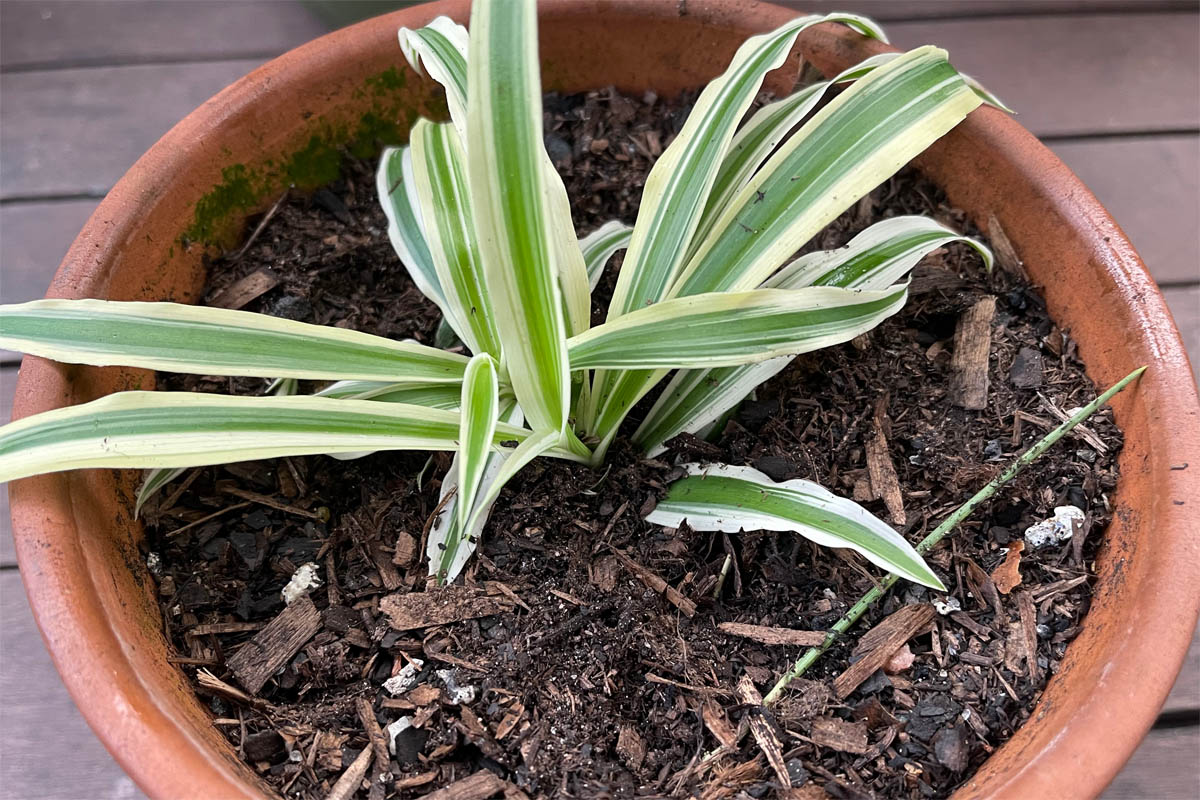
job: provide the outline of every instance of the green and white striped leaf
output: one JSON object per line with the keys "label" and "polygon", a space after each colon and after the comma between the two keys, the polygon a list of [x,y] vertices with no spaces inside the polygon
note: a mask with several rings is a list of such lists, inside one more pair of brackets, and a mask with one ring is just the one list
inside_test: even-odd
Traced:
{"label": "green and white striped leaf", "polygon": [[633,228],[616,220],[610,220],[579,241],[579,245],[585,261],[590,291],[594,291],[610,258],[619,250],[627,248]]}
{"label": "green and white striped leaf", "polygon": [[825,16],[814,15],[796,18],[772,32],[749,38],[738,50],[726,71],[707,85],[698,98],[678,136],[657,161],[647,178],[633,235],[610,306],[609,320],[663,299],[683,264],[691,241],[737,127],[758,92],[766,73],[782,65],[798,34],[807,27],[823,22],[838,21],[853,25],[860,32],[883,39],[883,33],[871,21],[858,16],[838,13]]}
{"label": "green and white striped leaf", "polygon": [[[346,453],[374,450],[458,450],[459,413],[412,405],[313,397],[243,397],[180,392],[122,392],[84,404],[27,417],[0,428],[0,482],[42,473],[85,468],[170,468],[227,463],[284,456]],[[493,443],[525,440],[529,431],[512,426],[498,424]]]}
{"label": "green and white striped leaf", "polygon": [[152,469],[145,472],[143,481],[137,493],[135,501],[134,517],[137,518],[144,504],[164,487],[186,471],[187,467],[166,469]]}
{"label": "green and white striped leaf", "polygon": [[[430,529],[426,551],[430,575],[438,577],[441,583],[450,583],[454,581],[475,551],[494,498],[490,492],[498,477],[503,463],[515,451],[501,450],[489,453],[474,501],[474,511],[464,523],[459,514],[460,495],[458,491],[459,483],[461,452],[455,454],[441,485],[439,499],[443,507]],[[499,415],[500,421],[506,424],[519,426],[524,421],[518,406],[510,399],[501,402]],[[443,557],[447,550],[446,543],[452,541],[457,542],[453,558],[446,562]],[[489,496],[493,499],[485,507],[482,501]]]}
{"label": "green and white striped leaf", "polygon": [[832,286],[861,289],[884,289],[902,279],[929,253],[951,242],[962,242],[972,247],[982,257],[986,269],[990,271],[993,263],[992,253],[986,246],[927,217],[917,216],[900,216],[876,223],[857,235],[844,247],[833,250],[813,252],[800,257],[766,281],[764,287],[794,289],[810,286]]}
{"label": "green and white striped leaf", "polygon": [[431,383],[460,383],[466,362],[464,357],[412,342],[400,342],[360,332],[310,324],[248,312],[171,303],[121,302],[94,300],[41,300],[21,304],[0,306],[0,346],[62,362],[103,366],[119,365],[177,372],[229,376],[272,376],[284,378],[386,380]]}
{"label": "green and white striped leaf", "polygon": [[671,296],[750,288],[761,284],[817,232],[961,121],[981,100],[946,60],[945,51],[924,46],[885,63],[850,85],[789,138],[733,199],[672,288]]}
{"label": "green and white striped leaf", "polygon": [[903,286],[884,291],[864,291],[827,287],[814,287],[798,290],[762,289],[745,292],[713,293],[669,300],[613,320],[570,339],[571,369],[632,369],[645,370],[728,366],[756,362],[783,355],[793,355],[847,341],[900,310],[907,296],[907,288]]}
{"label": "green and white striped leaf", "polygon": [[399,35],[401,48],[409,64],[419,72],[423,71],[444,88],[451,119],[461,137],[466,136],[468,78],[466,64],[469,41],[467,30],[446,16],[439,16],[427,25],[419,29],[400,28]]}
{"label": "green and white striped leaf", "polygon": [[429,248],[446,301],[446,314],[468,348],[475,354],[485,353],[500,359],[501,347],[478,245],[466,173],[466,154],[455,128],[449,124],[435,124],[422,119],[414,125],[411,135],[413,168],[422,218],[425,223]]}
{"label": "green and white striped leaf", "polygon": [[[845,247],[804,255],[763,284],[765,288],[800,289],[814,284],[872,290],[885,289],[904,277],[928,253],[951,242],[962,240],[976,249],[990,270],[992,253],[980,243],[925,217],[907,216],[888,219],[872,226],[855,237]],[[790,356],[754,364],[705,370],[682,370],[673,377],[633,437],[635,442],[652,456],[661,452],[665,442],[684,432],[697,433],[732,409],[758,386],[775,375],[791,362]]]}
{"label": "green and white striped leaf", "polygon": [[[955,125],[982,102],[947,61],[943,50],[920,48],[876,66],[819,111],[776,151],[734,198],[670,289],[670,297],[749,289],[762,283],[824,226]],[[590,431],[604,442],[610,440],[627,411],[661,376],[629,372],[609,386],[598,375]]]}
{"label": "green and white striped leaf", "polygon": [[722,163],[709,195],[703,216],[693,241],[693,251],[736,195],[749,181],[762,164],[800,121],[812,111],[832,86],[863,77],[874,69],[898,57],[900,53],[883,53],[869,58],[835,76],[832,80],[822,81],[803,88],[791,95],[762,107],[738,130]]}
{"label": "green and white striped leaf", "polygon": [[395,251],[419,290],[442,310],[444,323],[448,324],[446,299],[428,245],[425,225],[420,215],[419,201],[413,172],[411,147],[405,146],[399,148],[389,147],[384,150],[376,176],[377,195],[388,222],[388,237]]}
{"label": "green and white striped leaf", "polygon": [[316,393],[315,396],[339,399],[370,400],[381,402],[403,403],[447,410],[458,410],[461,397],[461,387],[456,384],[439,384],[368,381],[339,381]]}
{"label": "green and white striped leaf", "polygon": [[667,495],[647,518],[650,523],[677,528],[685,521],[695,530],[734,533],[744,530],[793,531],[822,546],[852,549],[877,566],[919,584],[943,591],[946,587],[910,544],[888,525],[854,502],[837,496],[817,484],[802,479],[776,483],[760,472],[747,467],[689,464],[684,466],[689,475],[671,484]]}
{"label": "green and white striped leaf", "polygon": [[468,177],[482,257],[510,380],[523,412],[533,428],[566,431],[570,386],[557,254],[562,249],[550,239],[571,223],[553,220],[542,167],[546,160],[541,131],[541,92],[536,33],[536,8],[532,0],[501,4],[478,3],[473,6],[468,67]]}
{"label": "green and white striped leaf", "polygon": [[[486,472],[499,414],[498,380],[495,360],[483,353],[473,358],[466,371],[462,390],[460,432],[460,446],[456,458],[457,492],[454,524],[447,527],[447,536],[441,541],[430,538],[431,569],[442,584],[453,579],[450,574],[464,545],[469,545],[466,558],[474,548],[474,542],[467,542],[465,536],[477,495]],[[436,560],[432,556],[438,552]]]}

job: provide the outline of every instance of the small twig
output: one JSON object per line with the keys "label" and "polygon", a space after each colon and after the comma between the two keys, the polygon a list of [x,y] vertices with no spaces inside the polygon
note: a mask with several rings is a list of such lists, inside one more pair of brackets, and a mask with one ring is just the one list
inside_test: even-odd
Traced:
{"label": "small twig", "polygon": [[[921,554],[928,552],[960,524],[980,505],[988,500],[1002,487],[1014,478],[1066,434],[1081,423],[1143,373],[1147,367],[1141,367],[1128,375],[1048,434],[1017,459],[998,476],[988,483],[919,543],[915,549]],[[827,631],[825,639],[820,645],[810,648],[774,686],[764,699],[764,704],[770,705],[779,700],[788,685],[807,671],[838,637],[850,629],[900,578],[890,573],[881,583],[867,592]]]}
{"label": "small twig", "polygon": [[270,207],[256,226],[246,241],[229,259],[230,263],[237,263],[245,254],[253,244],[282,205],[288,196],[290,190],[285,190],[275,203]]}
{"label": "small twig", "polygon": [[241,502],[221,509],[206,516],[185,525],[166,534],[168,538],[176,536],[216,518],[225,514],[251,505],[251,502]]}

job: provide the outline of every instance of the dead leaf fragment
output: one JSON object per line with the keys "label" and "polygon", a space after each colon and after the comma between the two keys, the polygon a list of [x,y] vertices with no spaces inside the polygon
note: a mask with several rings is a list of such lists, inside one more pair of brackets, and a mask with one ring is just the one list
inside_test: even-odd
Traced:
{"label": "dead leaf fragment", "polygon": [[1024,542],[1019,540],[1011,544],[1005,559],[991,574],[991,579],[998,592],[1005,595],[1009,594],[1013,589],[1021,584],[1022,578],[1020,571],[1020,567]]}

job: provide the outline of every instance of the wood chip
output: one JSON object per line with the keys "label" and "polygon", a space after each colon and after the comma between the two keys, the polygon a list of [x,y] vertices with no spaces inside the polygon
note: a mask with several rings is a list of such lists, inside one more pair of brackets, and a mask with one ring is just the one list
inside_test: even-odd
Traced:
{"label": "wood chip", "polygon": [[[1107,446],[1086,424],[1079,424],[1072,430],[1072,434],[1082,439],[1099,454],[1105,454],[1109,451]],[[1043,407],[1062,423],[1067,422],[1072,416],[1060,409],[1039,391],[1038,396]]]}
{"label": "wood chip", "polygon": [[812,720],[809,736],[815,744],[839,751],[861,755],[868,751],[868,732],[865,722],[848,722],[836,717],[824,717]]}
{"label": "wood chip", "polygon": [[1021,591],[1016,596],[1021,626],[1024,638],[1024,644],[1027,668],[1031,683],[1036,687],[1040,683],[1039,668],[1037,661],[1037,647],[1036,612],[1031,594],[1027,591]]}
{"label": "wood chip", "polygon": [[718,624],[718,629],[728,634],[770,645],[782,645],[815,646],[819,645],[824,641],[826,634],[822,631],[811,631],[728,622]]}
{"label": "wood chip", "polygon": [[397,540],[394,548],[392,561],[396,566],[406,567],[414,563],[417,555],[415,538],[406,532],[400,532],[397,537]]}
{"label": "wood chip", "polygon": [[328,521],[328,514],[324,515],[285,503],[268,496],[235,487],[227,486],[222,488],[222,492],[236,496],[242,499],[281,511],[305,518],[323,522]]}
{"label": "wood chip", "polygon": [[833,684],[836,697],[844,699],[868,678],[887,663],[895,652],[916,634],[928,627],[937,614],[931,604],[913,604],[904,606],[882,621],[861,637],[853,653],[861,658],[835,679]]}
{"label": "wood chip", "polygon": [[1007,595],[1017,586],[1021,585],[1022,577],[1020,572],[1021,556],[1024,546],[1024,542],[1019,540],[1010,544],[1005,560],[993,570],[990,577],[998,592]]}
{"label": "wood chip", "polygon": [[269,270],[264,268],[255,271],[236,281],[208,302],[208,306],[227,309],[240,309],[272,289],[279,284],[280,278]]}
{"label": "wood chip", "polygon": [[257,694],[270,677],[293,657],[305,643],[317,633],[321,626],[321,615],[308,597],[301,597],[283,610],[264,628],[239,648],[235,654],[227,660],[227,666],[243,686],[252,694]]}
{"label": "wood chip", "polygon": [[372,747],[374,748],[377,764],[386,767],[390,759],[388,747],[388,741],[377,720],[370,701],[361,697],[356,700],[356,709],[360,720],[367,734]]}
{"label": "wood chip", "polygon": [[886,412],[887,397],[881,397],[875,407],[874,433],[866,438],[865,445],[868,473],[873,494],[884,501],[894,525],[903,526],[907,524],[907,518],[896,471],[891,456],[885,430],[888,426]]}
{"label": "wood chip", "polygon": [[238,703],[261,709],[271,709],[271,704],[261,698],[253,697],[233,686],[221,680],[206,669],[199,669],[196,674],[197,682],[201,689],[211,694],[216,694]]}
{"label": "wood chip", "polygon": [[623,565],[639,579],[648,588],[663,596],[689,618],[695,615],[696,609],[695,603],[683,595],[654,572],[634,561],[616,548],[611,548],[613,553]]}
{"label": "wood chip", "polygon": [[494,773],[484,769],[472,775],[457,781],[425,796],[425,800],[486,800],[505,790],[506,783]]}
{"label": "wood chip", "polygon": [[440,773],[439,769],[435,769],[427,772],[396,780],[393,785],[396,790],[400,791],[425,785],[436,779]]}
{"label": "wood chip", "polygon": [[981,299],[959,317],[954,338],[954,351],[951,362],[951,374],[948,387],[949,398],[954,404],[966,409],[981,410],[987,407],[988,387],[988,362],[991,340],[991,330],[996,304],[995,296],[988,296]]}
{"label": "wood chip", "polygon": [[773,727],[763,716],[766,711],[762,704],[762,698],[749,676],[743,675],[737,684],[736,695],[741,702],[751,706],[747,711],[747,720],[750,730],[781,786],[791,786],[791,781],[783,757],[781,743]]}
{"label": "wood chip", "polygon": [[373,747],[366,747],[339,778],[327,796],[325,800],[348,800],[356,794],[374,755]]}
{"label": "wood chip", "polygon": [[1023,263],[998,220],[994,215],[989,215],[987,230],[998,265],[1006,272],[1025,283],[1029,282]]}
{"label": "wood chip", "polygon": [[639,770],[646,757],[646,748],[642,739],[633,726],[628,724],[621,724],[615,750],[617,755],[623,764],[633,772]]}
{"label": "wood chip", "polygon": [[514,605],[509,598],[501,594],[488,594],[487,590],[465,586],[445,586],[422,592],[406,592],[389,595],[379,601],[380,609],[389,619],[392,628],[399,631],[419,629],[502,613],[511,609]]}
{"label": "wood chip", "polygon": [[707,700],[701,705],[701,716],[704,724],[720,746],[736,751],[738,744],[738,738],[735,731],[729,722],[723,709],[715,701]]}

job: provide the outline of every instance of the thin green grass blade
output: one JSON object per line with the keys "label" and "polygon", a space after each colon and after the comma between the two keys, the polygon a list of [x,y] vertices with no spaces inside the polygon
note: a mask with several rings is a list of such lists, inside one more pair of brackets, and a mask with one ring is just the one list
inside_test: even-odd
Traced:
{"label": "thin green grass blade", "polygon": [[117,365],[196,374],[314,379],[377,379],[431,383],[460,383],[467,358],[412,342],[401,342],[337,327],[313,325],[249,312],[167,303],[119,302],[96,300],[40,300],[22,304],[0,306],[0,346],[62,362],[103,366]]}
{"label": "thin green grass blade", "polygon": [[650,523],[677,528],[685,522],[695,530],[728,532],[763,530],[795,532],[822,546],[852,549],[877,566],[925,586],[945,592],[945,586],[911,545],[900,535],[857,503],[837,496],[815,483],[798,479],[777,484],[759,471],[747,467],[689,464],[683,466],[689,475],[670,485],[667,495],[646,518]]}

